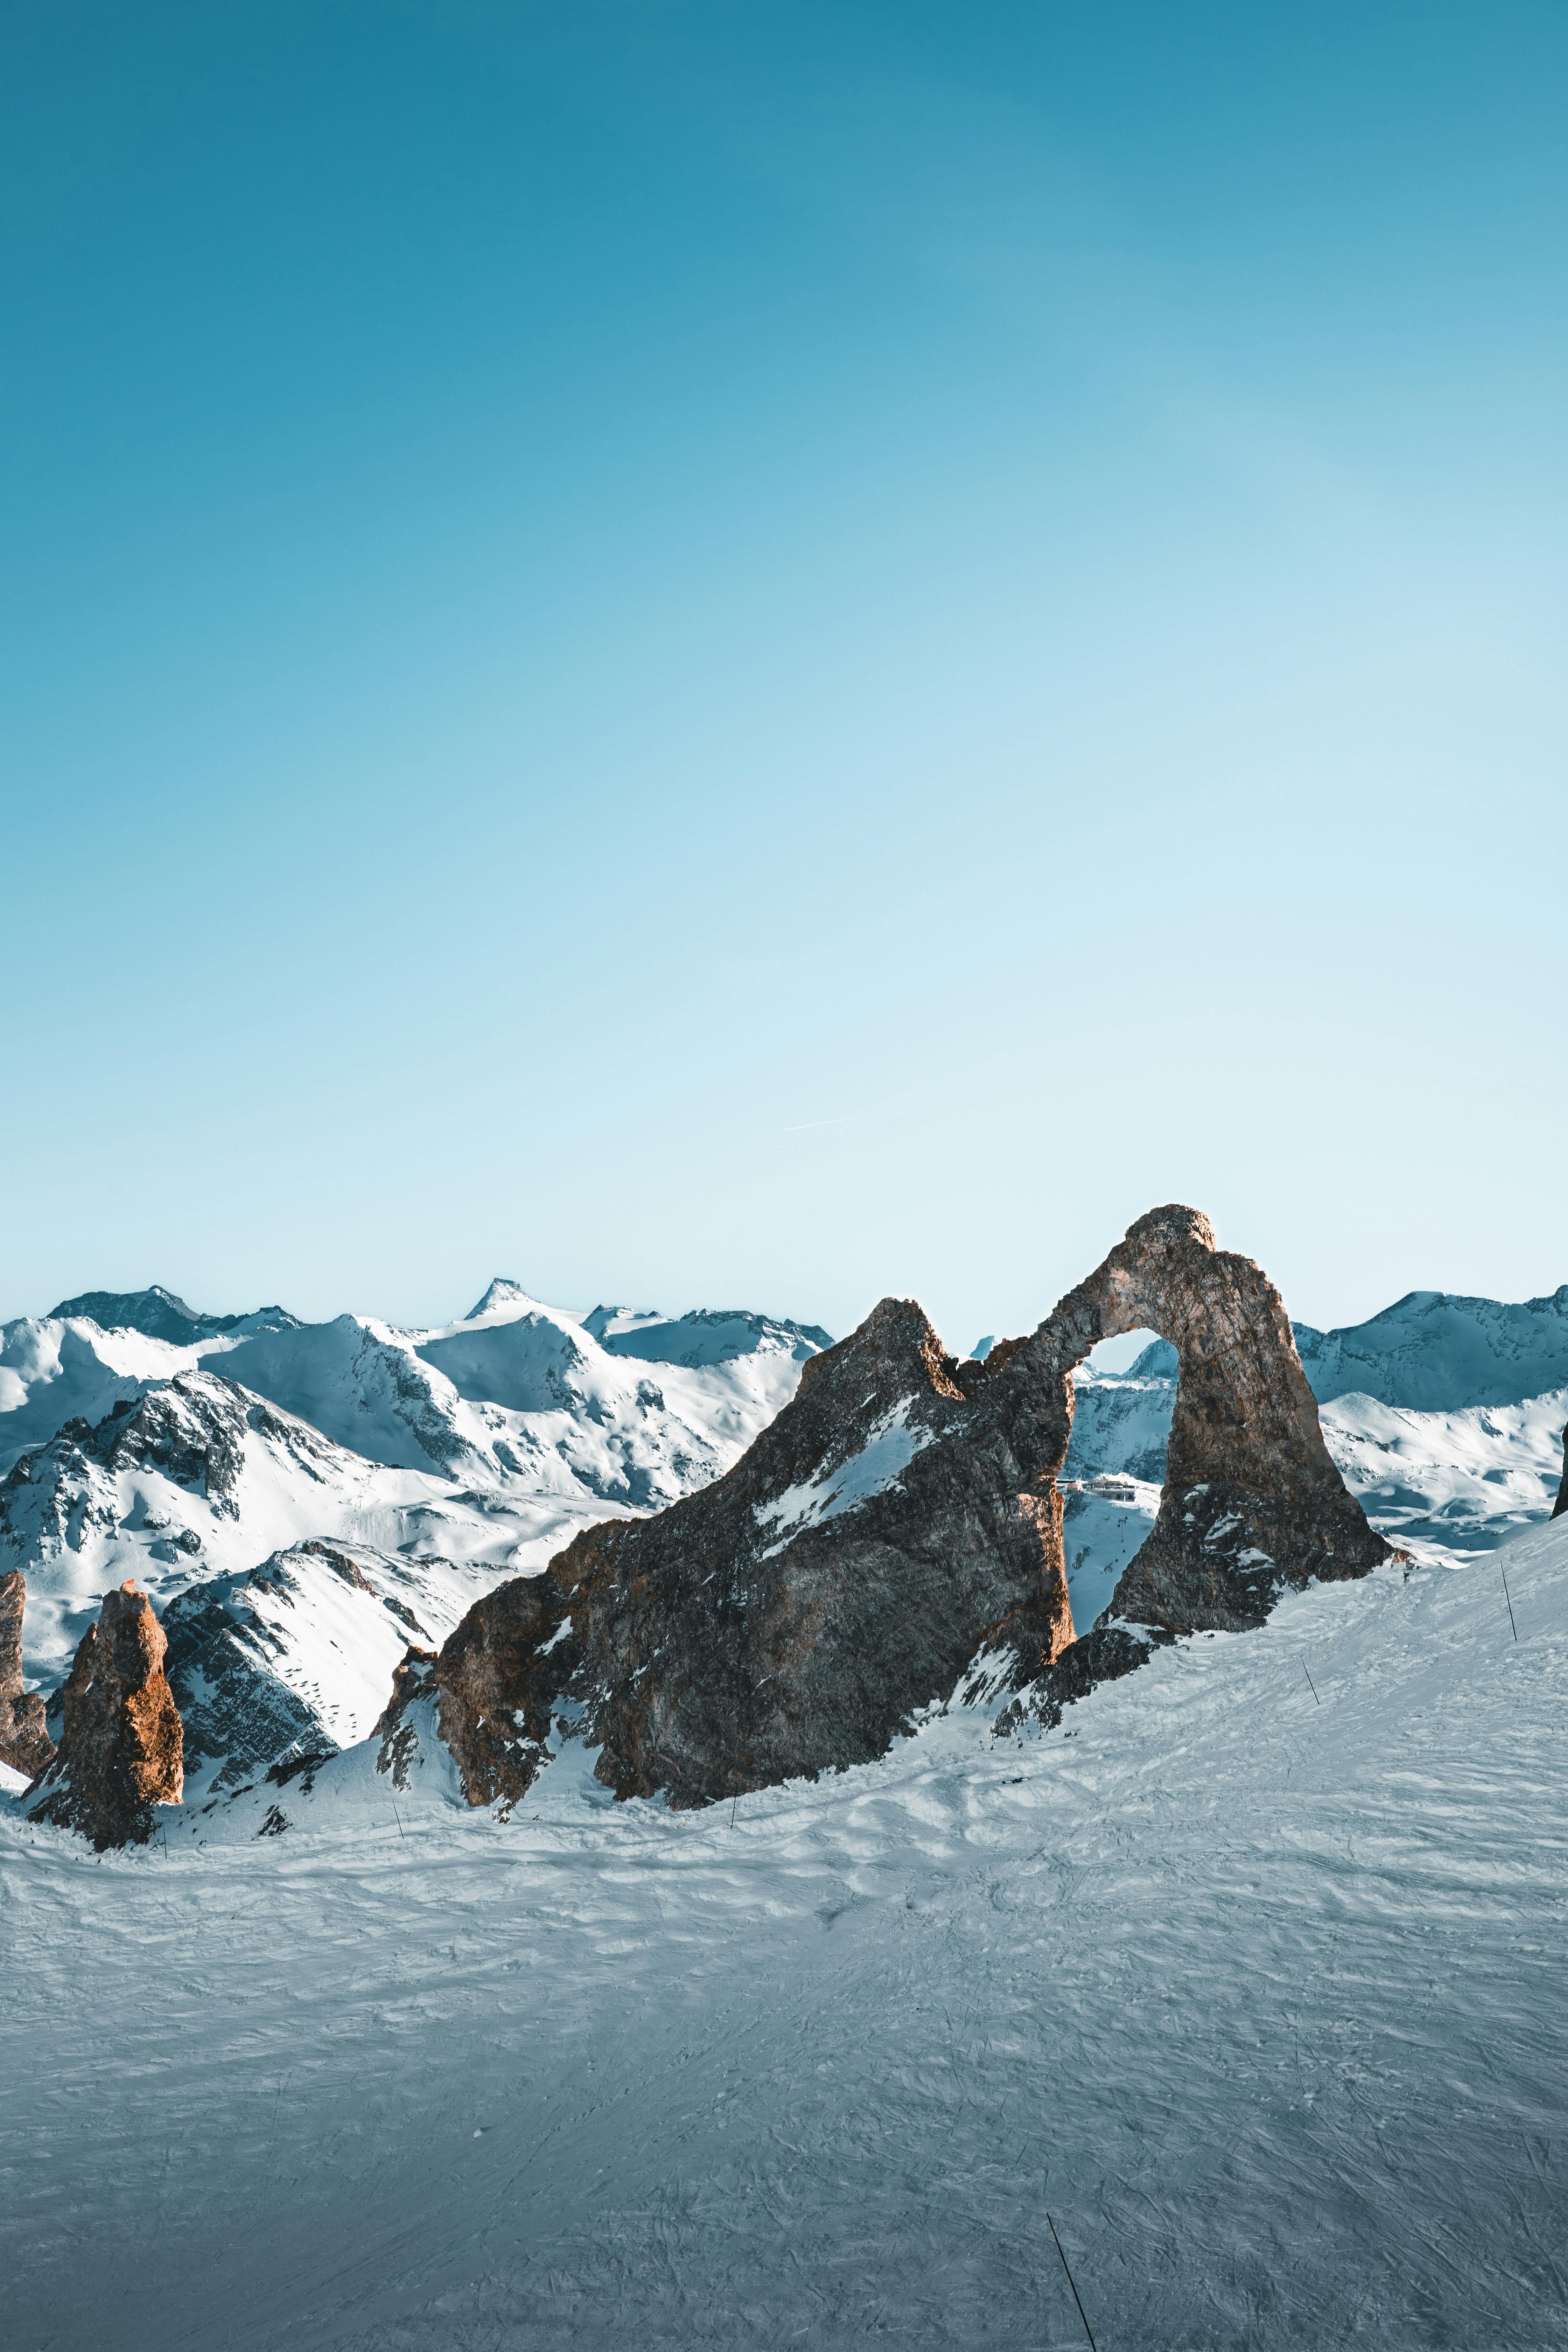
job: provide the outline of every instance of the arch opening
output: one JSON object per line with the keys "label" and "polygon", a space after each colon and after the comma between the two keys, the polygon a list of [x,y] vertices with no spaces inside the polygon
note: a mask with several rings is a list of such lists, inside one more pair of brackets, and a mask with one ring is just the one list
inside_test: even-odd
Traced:
{"label": "arch opening", "polygon": [[1073,1370],[1074,1412],[1068,1447],[1057,1481],[1063,1506],[1063,1563],[1075,1632],[1086,1631],[1110,1605],[1117,1582],[1156,1525],[1166,1474],[1169,1433],[1175,1404],[1179,1357],[1173,1344],[1147,1325],[1097,1343]]}

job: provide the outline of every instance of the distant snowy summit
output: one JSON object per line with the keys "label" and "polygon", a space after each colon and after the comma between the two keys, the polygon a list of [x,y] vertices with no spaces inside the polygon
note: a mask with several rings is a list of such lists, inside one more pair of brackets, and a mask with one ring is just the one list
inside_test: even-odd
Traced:
{"label": "distant snowy summit", "polygon": [[135,1293],[86,1292],[58,1305],[45,1320],[88,1319],[105,1328],[131,1329],[179,1346],[236,1331],[296,1327],[297,1319],[279,1307],[263,1307],[247,1315],[210,1316],[195,1311],[178,1296],[156,1285]]}

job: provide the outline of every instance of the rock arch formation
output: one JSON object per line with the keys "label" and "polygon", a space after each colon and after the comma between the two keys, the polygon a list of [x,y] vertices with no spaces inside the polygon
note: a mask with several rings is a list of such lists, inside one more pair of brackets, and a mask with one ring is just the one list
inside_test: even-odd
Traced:
{"label": "rock arch formation", "polygon": [[1342,1482],[1328,1453],[1280,1294],[1254,1261],[1218,1249],[1207,1217],[1192,1209],[1170,1205],[1142,1216],[1095,1272],[1064,1298],[1024,1347],[1035,1349],[1068,1376],[1099,1340],[1149,1327],[1175,1346],[1181,1364],[1161,1507],[1155,1527],[1115,1588],[1111,1615],[1167,1630],[1242,1630],[1263,1622],[1282,1587],[1363,1574],[1390,1552]]}
{"label": "rock arch formation", "polygon": [[[953,1360],[915,1303],[886,1298],[851,1337],[806,1363],[796,1396],[725,1477],[652,1518],[600,1525],[577,1537],[539,1578],[513,1580],[479,1601],[435,1660],[411,1654],[382,1725],[385,1769],[407,1757],[412,1702],[430,1698],[471,1802],[516,1802],[568,1727],[600,1749],[596,1774],[619,1796],[662,1794],[679,1807],[877,1757],[924,1706],[945,1702],[978,1654],[987,1666],[970,1686],[1031,1688],[1046,1715],[1184,1629],[1256,1627],[1284,1587],[1364,1574],[1388,1553],[1330,1460],[1279,1294],[1253,1262],[1217,1249],[1206,1217],[1176,1205],[1151,1212],[1031,1335],[995,1347],[983,1362]],[[1100,1339],[1147,1325],[1173,1342],[1182,1361],[1161,1513],[1098,1627],[1075,1639],[1065,1579],[1058,1475],[1071,1431],[1074,1369]]]}

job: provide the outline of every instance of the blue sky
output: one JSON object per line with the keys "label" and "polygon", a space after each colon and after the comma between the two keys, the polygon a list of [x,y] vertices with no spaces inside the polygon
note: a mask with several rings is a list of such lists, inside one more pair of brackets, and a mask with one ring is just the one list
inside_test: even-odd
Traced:
{"label": "blue sky", "polygon": [[885,1291],[919,1295],[952,1344],[1033,1323],[1147,1205],[1192,1200],[1316,1322],[1354,1319],[1415,1286],[1526,1296],[1568,1279],[1563,982],[1568,16],[1558,6],[829,6],[403,5],[125,9],[61,4],[0,18],[0,754],[6,1315],[84,1286],[163,1281],[203,1305],[447,1317],[500,1271],[562,1302],[751,1303],[846,1329]]}

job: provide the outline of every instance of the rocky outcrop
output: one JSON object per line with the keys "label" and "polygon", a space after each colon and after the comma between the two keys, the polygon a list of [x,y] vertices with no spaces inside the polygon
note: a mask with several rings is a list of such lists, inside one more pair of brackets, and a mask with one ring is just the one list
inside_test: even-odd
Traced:
{"label": "rocky outcrop", "polygon": [[63,1692],[64,1727],[58,1749],[28,1792],[31,1820],[79,1830],[99,1849],[146,1842],[152,1832],[153,1805],[178,1802],[183,1793],[183,1735],[180,1717],[163,1669],[166,1641],[149,1601],[131,1581],[105,1595],[99,1620],[83,1637]]}
{"label": "rocky outcrop", "polygon": [[[869,1760],[965,1676],[975,1697],[1009,1687],[1046,1717],[1184,1630],[1258,1625],[1284,1587],[1365,1573],[1387,1552],[1330,1461],[1279,1293],[1252,1262],[1220,1251],[1200,1213],[1174,1206],[1151,1213],[1031,1336],[993,1347],[983,1360],[954,1361],[913,1302],[885,1299],[852,1337],[807,1362],[795,1397],[725,1478],[651,1519],[601,1524],[579,1535],[539,1578],[506,1584],[476,1604],[433,1663],[409,1663],[382,1729],[390,1759],[414,1696],[429,1696],[471,1802],[515,1803],[563,1734],[598,1747],[597,1776],[621,1797],[662,1792],[672,1806],[696,1806],[790,1777]],[[1059,1474],[1072,1425],[1074,1369],[1100,1339],[1148,1326],[1172,1342],[1181,1365],[1162,1507],[1152,1531],[1124,1573],[1100,1629],[1075,1642],[1064,1572]]]}
{"label": "rocky outcrop", "polygon": [[0,1761],[36,1779],[52,1759],[56,1750],[45,1727],[45,1700],[41,1695],[25,1690],[22,1669],[22,1629],[26,1598],[26,1579],[19,1570],[0,1576]]}
{"label": "rocky outcrop", "polygon": [[554,1704],[577,1665],[563,1595],[548,1577],[511,1580],[473,1606],[438,1654],[411,1644],[395,1678],[393,1697],[375,1728],[382,1741],[377,1769],[392,1773],[395,1786],[405,1787],[412,1729],[406,1716],[416,1699],[434,1698],[441,1738],[453,1755],[470,1804],[495,1803],[506,1813],[528,1790],[549,1754]]}
{"label": "rocky outcrop", "polygon": [[1568,1427],[1563,1433],[1564,1466],[1557,1497],[1551,1516],[1553,1519],[1568,1510]]}

